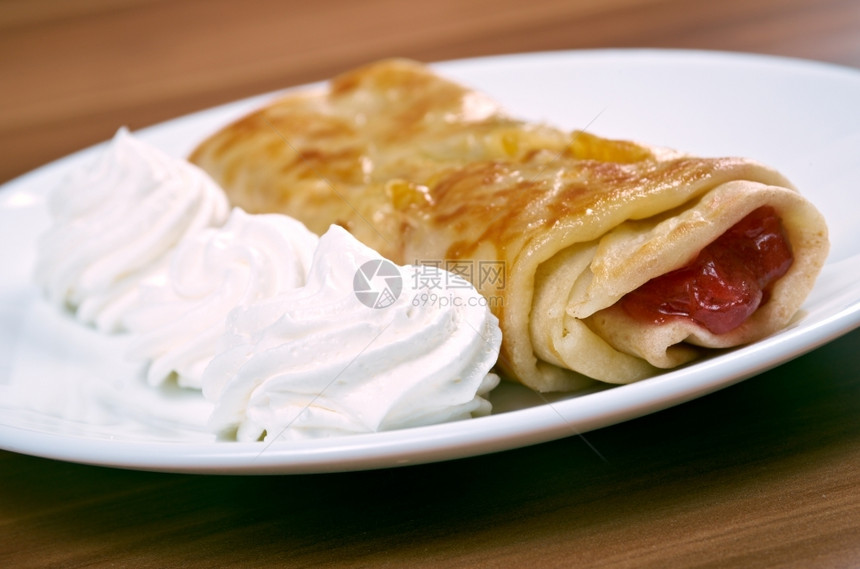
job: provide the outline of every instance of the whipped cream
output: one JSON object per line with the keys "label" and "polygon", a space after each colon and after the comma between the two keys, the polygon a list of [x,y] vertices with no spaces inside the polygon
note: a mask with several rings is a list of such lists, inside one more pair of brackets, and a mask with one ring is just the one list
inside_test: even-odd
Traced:
{"label": "whipped cream", "polygon": [[[484,298],[469,283],[438,268],[394,265],[335,225],[320,239],[299,221],[280,214],[253,215],[229,206],[224,192],[198,167],[138,141],[123,127],[91,167],[74,171],[47,199],[52,225],[39,241],[34,279],[52,304],[73,311],[77,319],[103,333],[129,332],[128,355],[133,362],[146,362],[148,383],[156,386],[175,376],[179,386],[200,389],[213,410],[208,426],[221,437],[246,441],[308,438],[375,432],[463,419],[491,412],[487,395],[500,381],[490,370],[497,361],[502,333]],[[440,291],[439,282],[454,285]]]}
{"label": "whipped cream", "polygon": [[208,426],[223,437],[235,437],[242,441],[309,438],[381,431],[462,419],[490,412],[491,406],[485,397],[500,379],[489,371],[497,360],[502,335],[497,320],[475,289],[463,280],[440,296],[430,296],[424,287],[441,281],[426,278],[431,267],[396,266],[365,246],[340,227],[332,226],[318,242],[306,285],[232,311],[223,351],[209,365],[202,376],[203,394],[215,404]]}
{"label": "whipped cream", "polygon": [[200,169],[184,160],[172,157],[132,136],[127,129],[121,128],[92,166],[73,171],[49,196],[48,205],[53,225],[39,240],[35,279],[53,304],[74,310],[78,319],[104,332],[116,332],[124,329],[123,316],[138,300],[139,284],[163,279],[172,250],[183,237],[205,227],[222,224],[229,213],[229,206],[223,191]]}
{"label": "whipped cream", "polygon": [[130,311],[125,319],[128,329],[135,334],[128,353],[132,359],[150,362],[147,375],[150,384],[158,385],[175,374],[180,386],[198,388],[203,370],[219,351],[221,337],[225,334],[228,313],[236,307],[242,308],[282,292],[304,285],[319,238],[296,219],[276,214],[251,215],[235,207],[224,226],[219,228],[206,228],[185,237],[175,249],[164,282],[142,286],[140,306]]}

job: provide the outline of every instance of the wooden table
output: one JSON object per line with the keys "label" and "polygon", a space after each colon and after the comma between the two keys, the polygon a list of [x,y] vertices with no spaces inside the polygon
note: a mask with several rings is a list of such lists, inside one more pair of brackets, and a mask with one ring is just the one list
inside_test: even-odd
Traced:
{"label": "wooden table", "polygon": [[[0,452],[0,567],[503,567],[860,567],[860,375],[857,364],[858,330],[801,358],[728,389],[669,410],[587,434],[588,444],[576,437],[498,454],[427,465],[355,473],[258,477],[181,475],[115,470]],[[5,0],[0,5],[0,182],[111,135],[120,124],[136,128],[243,96],[325,78],[362,62],[396,54],[427,61],[511,52],[598,47],[678,47],[756,52],[802,57],[860,67],[860,4],[853,0],[725,0],[717,3],[670,0],[497,0],[437,0],[412,4],[386,0],[309,2],[204,0]]]}

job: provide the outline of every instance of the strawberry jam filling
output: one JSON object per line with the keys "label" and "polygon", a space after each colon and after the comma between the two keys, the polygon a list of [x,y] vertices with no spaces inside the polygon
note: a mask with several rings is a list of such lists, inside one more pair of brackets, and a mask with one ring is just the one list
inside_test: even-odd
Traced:
{"label": "strawberry jam filling", "polygon": [[738,327],[761,305],[767,302],[773,283],[788,271],[793,261],[792,251],[779,218],[773,208],[765,205],[753,211],[700,252],[693,262],[684,267],[653,279],[620,299],[621,306],[630,316],[639,320],[661,324],[673,318],[686,318],[695,321],[714,334],[726,333]]}

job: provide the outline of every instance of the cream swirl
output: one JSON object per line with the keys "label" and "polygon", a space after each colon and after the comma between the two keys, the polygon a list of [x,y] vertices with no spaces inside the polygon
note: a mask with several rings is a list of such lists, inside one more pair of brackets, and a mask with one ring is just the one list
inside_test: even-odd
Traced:
{"label": "cream swirl", "polygon": [[393,265],[334,225],[319,241],[306,285],[233,312],[225,348],[203,373],[203,394],[215,404],[209,426],[223,437],[235,437],[242,441],[307,438],[382,431],[462,419],[491,411],[485,395],[498,384],[499,378],[489,372],[496,361],[502,337],[497,320],[487,307],[486,302],[465,280],[444,291],[445,301],[427,302],[428,270],[445,273],[436,268]]}
{"label": "cream swirl", "polygon": [[184,160],[172,157],[132,136],[126,128],[121,128],[92,166],[75,170],[49,195],[48,206],[53,224],[39,240],[35,279],[52,303],[75,310],[78,319],[108,333],[123,330],[122,315],[135,302],[138,285],[144,281],[161,278],[171,251],[183,237],[204,227],[222,224],[230,211],[224,192],[200,169]]}
{"label": "cream swirl", "polygon": [[319,239],[300,222],[284,215],[270,214],[250,215],[236,207],[223,227],[203,229],[180,242],[174,253],[163,285],[144,287],[141,293],[141,306],[125,315],[127,326],[135,335],[128,354],[134,360],[149,361],[148,379],[151,384],[157,385],[175,374],[180,386],[198,388],[203,370],[219,351],[219,342],[225,331],[228,313],[236,307],[243,307],[304,284]]}

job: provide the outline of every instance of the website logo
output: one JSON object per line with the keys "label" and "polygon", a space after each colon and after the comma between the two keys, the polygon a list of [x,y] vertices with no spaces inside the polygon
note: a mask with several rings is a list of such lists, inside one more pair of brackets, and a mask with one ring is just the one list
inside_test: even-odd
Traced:
{"label": "website logo", "polygon": [[366,262],[359,267],[354,276],[353,287],[356,298],[365,305],[371,308],[386,308],[392,305],[399,297],[402,291],[403,285],[401,273],[397,265],[385,259],[379,259]]}

